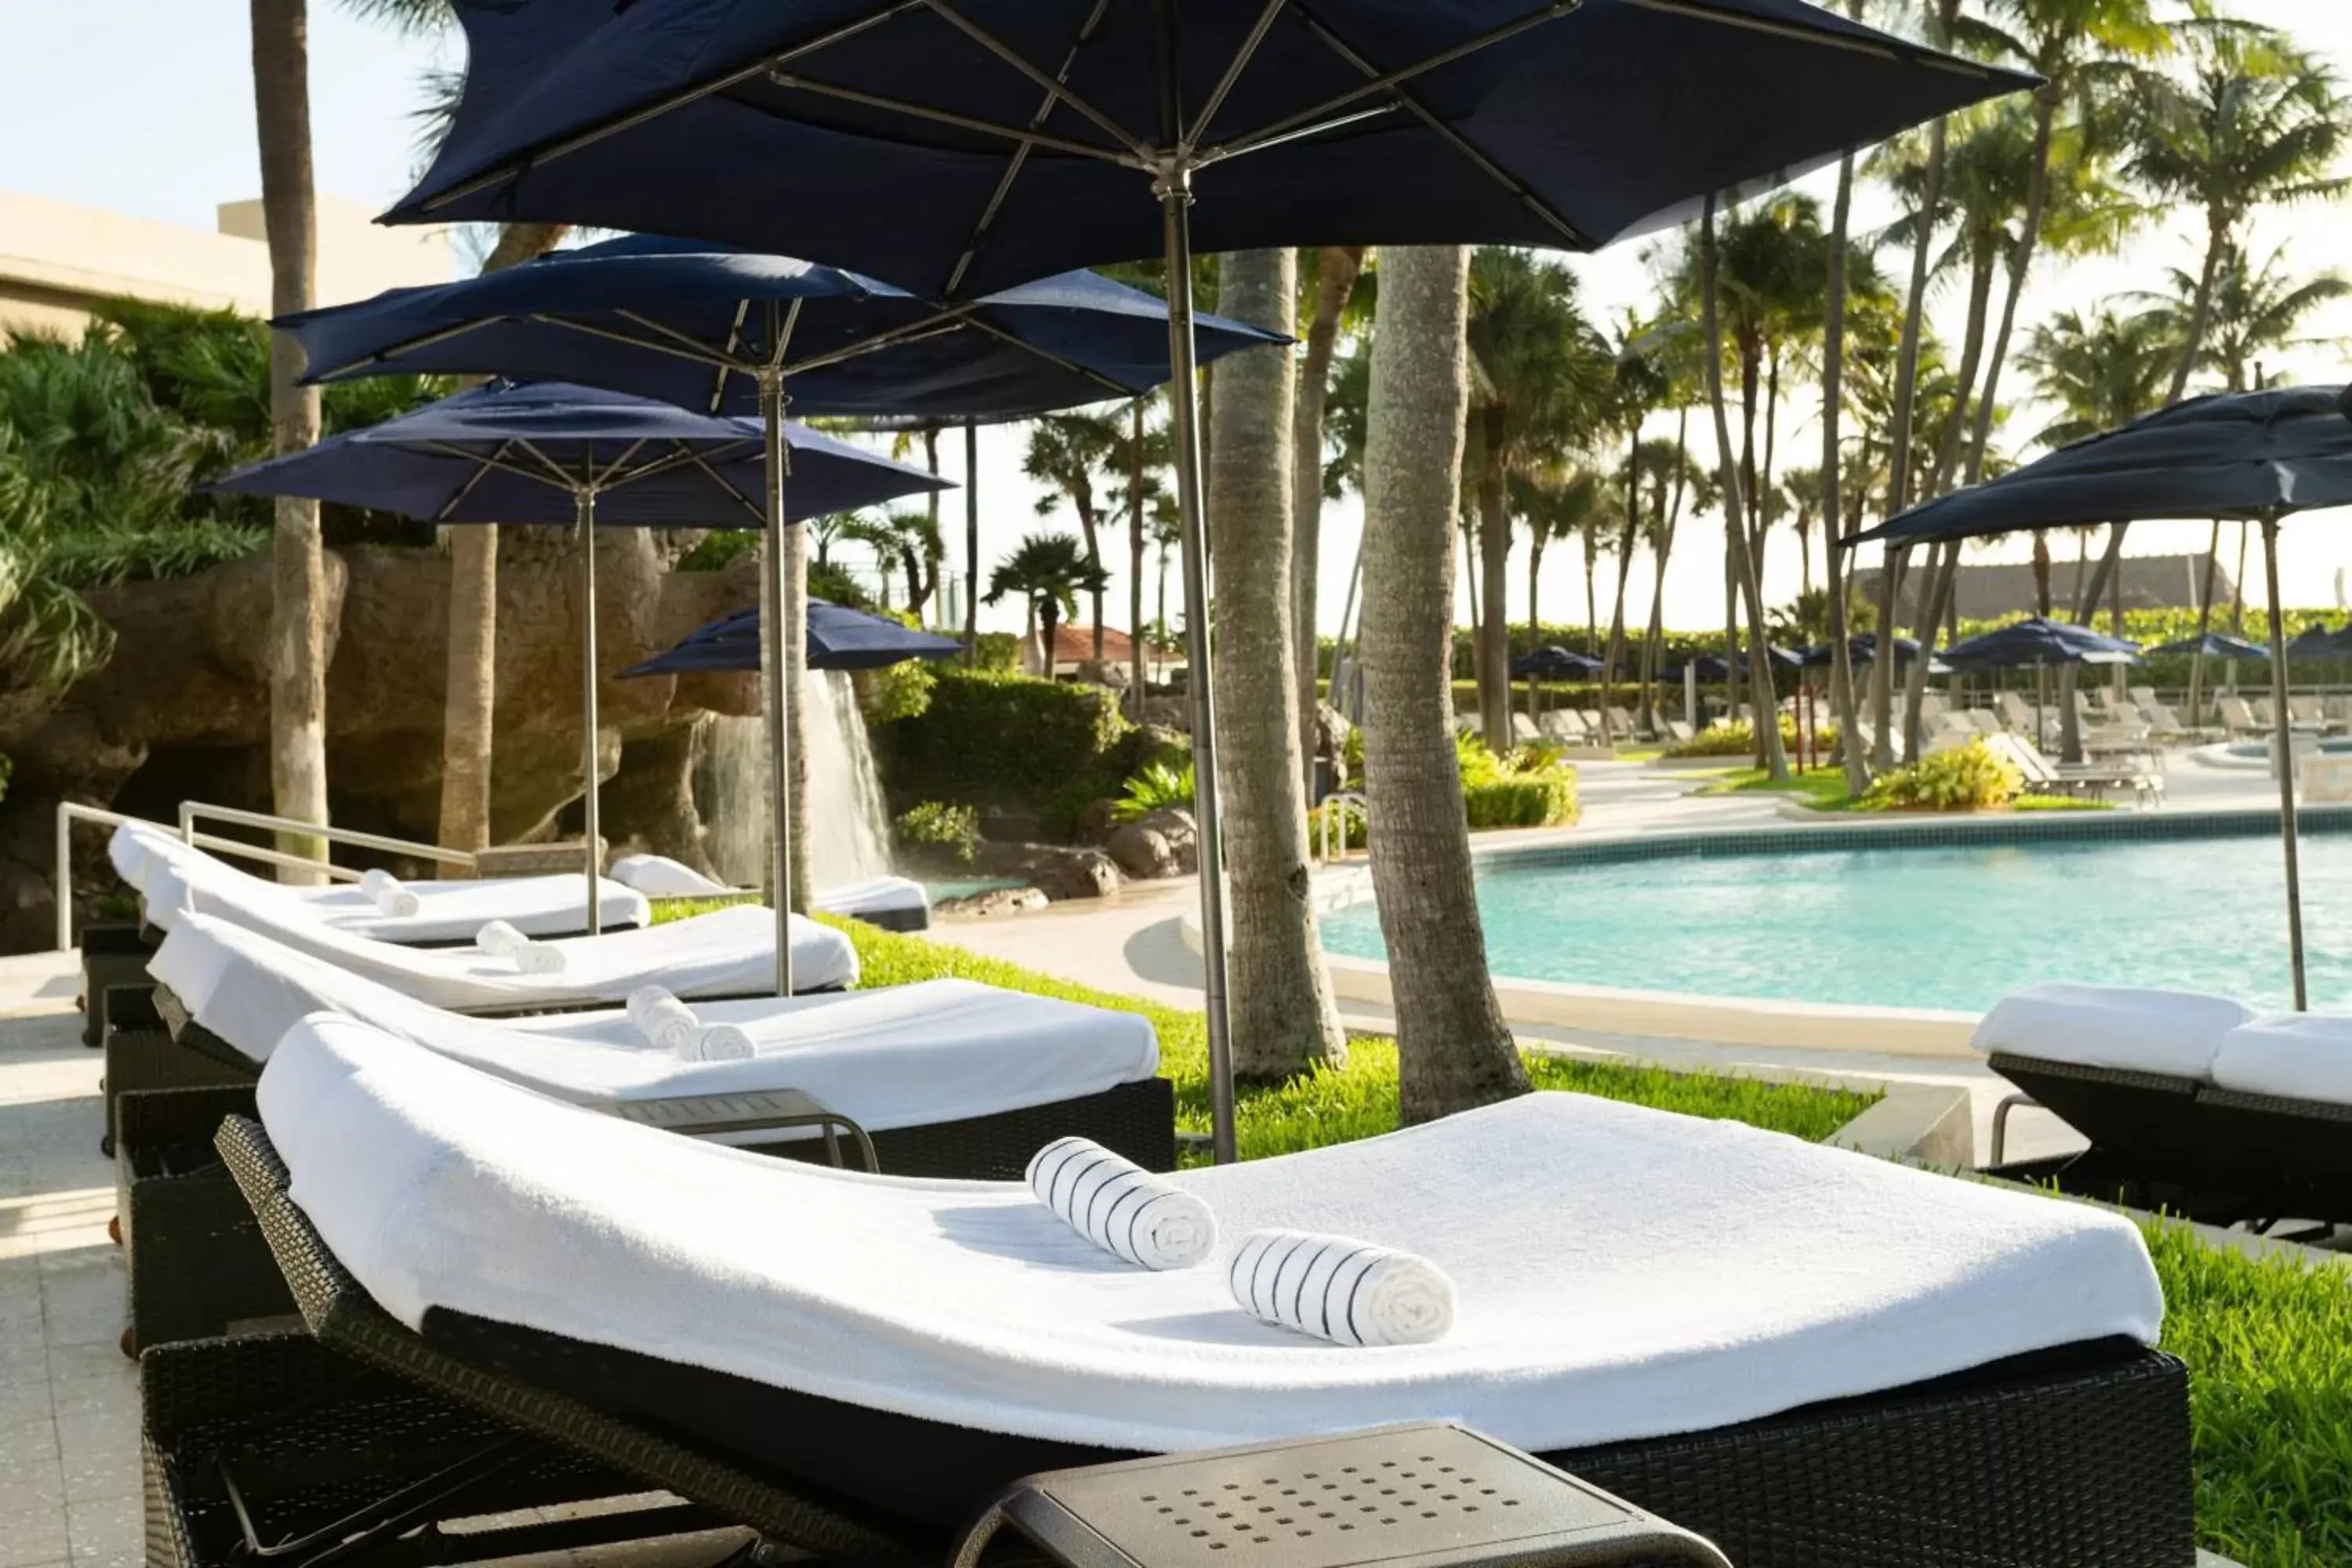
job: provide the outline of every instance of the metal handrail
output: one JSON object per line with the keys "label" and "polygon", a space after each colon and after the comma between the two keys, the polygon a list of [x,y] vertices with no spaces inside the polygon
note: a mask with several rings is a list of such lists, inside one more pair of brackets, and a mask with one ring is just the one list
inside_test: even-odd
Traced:
{"label": "metal handrail", "polygon": [[[1318,825],[1319,832],[1318,860],[1328,863],[1347,853],[1348,847],[1346,824],[1350,812],[1362,816],[1369,825],[1369,804],[1366,796],[1357,792],[1345,791],[1329,794],[1318,805],[1319,815]],[[1335,823],[1339,825],[1339,856],[1335,858],[1332,842]]]}
{"label": "metal handrail", "polygon": [[55,831],[55,876],[53,884],[57,936],[56,952],[71,951],[74,945],[72,925],[72,900],[69,862],[71,825],[79,820],[116,826],[139,825],[169,831],[166,825],[62,799],[57,806]]}
{"label": "metal handrail", "polygon": [[[242,841],[200,837],[194,824],[199,818],[310,837],[331,842],[460,866],[471,872],[478,868],[473,853],[341,827],[316,825],[276,815],[183,800],[179,808],[181,837],[188,842],[248,855],[281,865],[289,862],[271,858],[277,854]],[[290,863],[298,868],[322,868],[319,862],[292,857]]]}

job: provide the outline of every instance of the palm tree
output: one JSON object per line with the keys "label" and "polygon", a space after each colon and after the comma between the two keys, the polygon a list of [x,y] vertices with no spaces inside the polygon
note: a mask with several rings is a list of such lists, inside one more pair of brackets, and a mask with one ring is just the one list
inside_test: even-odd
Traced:
{"label": "palm tree", "polygon": [[1160,668],[1163,680],[1165,655],[1174,647],[1174,634],[1168,615],[1168,580],[1171,554],[1181,543],[1181,521],[1176,498],[1160,488],[1150,493],[1147,526],[1155,552],[1155,609],[1153,647],[1162,656]]}
{"label": "palm tree", "polygon": [[[270,674],[272,795],[277,815],[322,826],[329,822],[325,754],[328,586],[318,502],[283,497],[275,502]],[[317,239],[309,103],[306,0],[251,0],[250,23],[265,225],[272,277],[272,313],[277,316],[307,310],[316,303]],[[300,385],[302,353],[290,334],[272,337],[270,404],[276,452],[302,450],[319,439],[321,395]],[[279,835],[280,851],[324,861],[327,844],[316,836]],[[280,870],[281,879],[316,883],[323,874]]]}
{"label": "palm tree", "polygon": [[[1549,542],[1581,534],[1587,545],[1587,591],[1589,620],[1593,618],[1592,556],[1603,525],[1604,489],[1598,474],[1578,468],[1514,475],[1511,481],[1511,509],[1523,523],[1528,535],[1528,645],[1531,650],[1540,644],[1539,591],[1541,562]],[[1539,680],[1531,677],[1528,688],[1529,719],[1538,718]]]}
{"label": "palm tree", "polygon": [[[1129,539],[1130,704],[1134,721],[1143,723],[1146,713],[1145,648],[1143,603],[1145,551],[1154,536],[1151,519],[1173,504],[1160,477],[1173,460],[1171,438],[1165,426],[1151,427],[1147,419],[1157,392],[1135,399],[1129,411],[1128,427],[1106,459],[1106,468],[1118,478],[1108,492],[1113,513],[1123,512],[1129,517]],[[1164,545],[1161,564],[1161,605],[1164,613],[1165,585]]]}
{"label": "palm tree", "polygon": [[993,605],[1010,595],[1021,595],[1040,628],[1046,677],[1051,678],[1057,629],[1065,617],[1076,615],[1077,594],[1099,595],[1106,587],[1106,575],[1077,537],[1060,531],[1027,535],[1018,548],[993,568],[983,603]]}
{"label": "palm tree", "polygon": [[1103,658],[1103,595],[1108,576],[1102,573],[1097,528],[1103,518],[1096,482],[1123,434],[1115,417],[1098,413],[1045,415],[1033,425],[1023,471],[1049,489],[1036,503],[1039,516],[1051,516],[1066,500],[1079,521],[1087,560],[1101,577],[1101,584],[1090,590],[1094,627],[1092,656],[1097,662]]}
{"label": "palm tree", "polygon": [[[1862,795],[1868,775],[1861,752],[1858,707],[1853,683],[1849,634],[1848,591],[1843,571],[1841,415],[1844,397],[1843,374],[1850,283],[1849,249],[1856,163],[1850,151],[1841,160],[1828,250],[1822,380],[1822,463],[1811,475],[1811,500],[1822,513],[1824,531],[1824,569],[1831,608],[1826,630],[1832,651],[1832,703],[1842,736],[1840,753],[1850,795]],[[1904,353],[1915,375],[1921,335],[1916,320],[1906,322]],[[1801,500],[1805,488],[1792,473],[1789,486]],[[1853,0],[1852,15],[1860,20],[1864,0]],[[1945,133],[1940,121],[1933,136],[1939,144]],[[1801,550],[1805,531],[1800,522]]]}
{"label": "palm tree", "polygon": [[[1744,601],[1750,631],[1749,679],[1762,765],[1769,779],[1778,784],[1789,777],[1787,758],[1780,738],[1775,691],[1767,652],[1767,631],[1760,584],[1750,539],[1741,464],[1735,459],[1723,384],[1724,343],[1722,323],[1719,248],[1717,242],[1715,197],[1706,200],[1699,246],[1701,317],[1707,348],[1706,362],[1722,481],[1729,565],[1738,596]],[[1736,670],[1738,649],[1735,638],[1728,661]]]}
{"label": "palm tree", "polygon": [[1470,258],[1462,247],[1384,248],[1371,356],[1365,455],[1364,606],[1360,645],[1366,700],[1363,748],[1370,817],[1371,877],[1390,963],[1400,1067],[1400,1110],[1405,1122],[1420,1122],[1528,1091],[1528,1079],[1488,976],[1451,719],[1452,543],[1470,401],[1465,347]]}
{"label": "palm tree", "polygon": [[2188,81],[2158,72],[2146,73],[2137,94],[2128,173],[2168,205],[2194,205],[2204,218],[2207,244],[2166,403],[2179,402],[2203,357],[2216,289],[2245,221],[2256,209],[2335,199],[2348,184],[2335,170],[2347,141],[2347,106],[2332,68],[2270,29],[2216,16],[2209,0],[2198,0],[2193,18],[2176,28],[2187,44]]}
{"label": "palm tree", "polygon": [[1314,253],[1313,310],[1297,368],[1297,389],[1294,412],[1292,504],[1293,524],[1294,625],[1300,692],[1303,754],[1311,758],[1319,701],[1318,581],[1321,509],[1325,497],[1326,409],[1338,340],[1351,313],[1357,282],[1363,273],[1367,247],[1326,247]]}
{"label": "palm tree", "polygon": [[890,565],[897,564],[907,588],[907,610],[919,617],[937,588],[943,555],[943,543],[935,512],[900,510],[876,516],[858,514],[843,521],[835,531],[839,537],[862,542],[874,551],[886,575]]}
{"label": "palm tree", "polygon": [[1499,752],[1511,746],[1508,617],[1505,609],[1509,531],[1507,477],[1519,463],[1568,444],[1590,410],[1611,384],[1610,361],[1598,335],[1581,314],[1575,275],[1527,251],[1492,246],[1477,250],[1471,263],[1468,342],[1474,389],[1468,437],[1475,465],[1465,472],[1478,517],[1478,622],[1474,668],[1478,679],[1482,719],[1489,745]]}
{"label": "palm tree", "polygon": [[[1221,816],[1231,898],[1230,1002],[1235,1079],[1259,1083],[1285,1081],[1321,1063],[1344,1062],[1347,1048],[1321,952],[1310,881],[1295,637],[1291,537],[1295,378],[1286,348],[1268,346],[1242,351],[1222,363],[1208,485],[1213,555],[1219,564],[1214,681],[1220,743],[1216,784],[1229,807]],[[1223,312],[1287,337],[1294,327],[1297,295],[1295,251],[1234,251],[1220,259],[1220,300]]]}

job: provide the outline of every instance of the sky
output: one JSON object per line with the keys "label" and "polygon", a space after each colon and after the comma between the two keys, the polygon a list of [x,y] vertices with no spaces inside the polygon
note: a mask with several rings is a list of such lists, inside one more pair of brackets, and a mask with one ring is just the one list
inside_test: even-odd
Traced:
{"label": "sky", "polygon": [[[0,52],[0,187],[209,230],[215,204],[258,194],[246,5],[165,0],[105,0],[91,6],[10,6],[7,47]],[[404,192],[418,166],[414,116],[426,69],[462,64],[457,43],[402,37],[349,14],[339,0],[313,0],[310,9],[313,136],[320,190],[380,207]],[[2161,286],[2168,268],[2195,268],[2200,233],[2179,220],[2142,231],[2117,256],[2037,270],[2020,319],[2025,326],[2060,309],[2095,309],[2104,297]],[[1041,518],[1038,491],[1020,473],[1023,437],[1017,428],[982,433],[980,468],[983,563],[1032,531],[1076,527],[1067,511]],[[2284,530],[2282,574],[2291,604],[2341,606],[2340,570],[2352,563],[2351,516],[2315,514]],[[1667,624],[1695,629],[1721,624],[1720,527],[1685,521],[1665,584]],[[2297,271],[2352,264],[2352,202],[2336,208],[2263,216],[2254,227],[2256,254],[2282,246]],[[2286,29],[2352,78],[2352,6],[2342,0],[2229,0],[2232,12]],[[1587,308],[1599,317],[1643,303],[1652,289],[1639,241],[1567,262],[1582,278]],[[1360,535],[1360,506],[1352,495],[1325,509],[1322,629],[1336,630]],[[1577,623],[1584,616],[1584,575],[1573,547],[1548,552],[1539,602],[1546,619]],[[2315,335],[2344,342],[2274,369],[2307,380],[2344,380],[2352,353],[2352,305],[2314,321]],[[2139,524],[2129,536],[2132,555],[2203,550],[2205,524]],[[1784,533],[1769,547],[1766,599],[1784,603],[1800,586],[1798,551]],[[1819,426],[1810,406],[1784,417],[1780,445],[1805,467],[1818,461]],[[2048,415],[2026,405],[2010,424],[2020,457]],[[1627,586],[1632,604],[1645,608],[1654,582],[1645,557],[1634,565]],[[1958,300],[1938,297],[1930,312],[1948,339],[1958,336]],[[1525,552],[1514,552],[1510,613],[1526,615]],[[1126,603],[1123,532],[1113,556],[1112,605]],[[942,468],[963,480],[961,441],[943,442]],[[944,509],[960,552],[961,497],[950,495]],[[1018,626],[1019,613],[1011,607],[983,612],[983,625]],[[1971,560],[2023,559],[2022,545],[1998,547]],[[1866,201],[1856,208],[1858,227],[1890,216]],[[1834,180],[1822,174],[1802,186],[1828,201]],[[1604,563],[1600,587],[1604,618],[1613,582]],[[2224,530],[2224,566],[2234,555],[2233,530]],[[2013,371],[2004,390],[2025,393]]]}

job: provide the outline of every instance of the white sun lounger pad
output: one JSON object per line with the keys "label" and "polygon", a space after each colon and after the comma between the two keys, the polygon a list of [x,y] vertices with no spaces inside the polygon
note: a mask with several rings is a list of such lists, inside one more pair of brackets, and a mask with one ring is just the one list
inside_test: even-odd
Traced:
{"label": "white sun lounger pad", "polygon": [[[1145,1017],[951,979],[866,992],[693,1004],[704,1023],[733,1023],[751,1036],[757,1055],[743,1060],[688,1063],[646,1045],[624,1011],[566,1012],[509,1019],[469,1018],[424,1004],[228,923],[193,914],[171,933],[149,966],[201,1026],[260,1064],[305,1015],[334,1011],[552,1098],[593,1107],[654,1099],[798,1089],[875,1131],[998,1113],[1089,1095],[1152,1077],[1158,1067],[1157,1036]],[[773,1131],[730,1135],[737,1142],[776,1142]]]}
{"label": "white sun lounger pad", "polygon": [[[1021,1185],[873,1177],[760,1158],[463,1082],[470,1070],[340,1017],[316,1017],[281,1042],[260,1082],[260,1112],[292,1173],[292,1196],[374,1300],[410,1326],[436,1306],[876,1408],[968,1427],[1125,1448],[1175,1450],[1446,1415],[1534,1451],[1716,1427],[1830,1398],[1881,1392],[2025,1352],[2119,1335],[2154,1342],[2161,1295],[2137,1228],[2118,1215],[1908,1169],[1742,1127],[1559,1093],[1532,1096],[1381,1139],[1175,1177],[1211,1205],[1223,1239],[1202,1268],[1156,1273],[1123,1266],[1058,1221]],[[1460,1292],[1456,1327],[1433,1344],[1364,1350],[1317,1342],[1247,1318],[1227,1295],[1223,1268],[1238,1239],[1263,1226],[1346,1234],[1417,1252],[1447,1271]]]}

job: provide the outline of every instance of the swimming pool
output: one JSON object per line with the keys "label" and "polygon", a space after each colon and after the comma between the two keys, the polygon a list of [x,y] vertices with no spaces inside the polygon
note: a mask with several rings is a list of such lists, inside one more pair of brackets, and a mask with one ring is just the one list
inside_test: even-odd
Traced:
{"label": "swimming pool", "polygon": [[[2282,861],[2275,837],[2223,837],[1880,847],[1560,864],[1498,857],[1481,863],[1477,889],[1491,964],[1496,975],[1693,994],[1979,1012],[2024,984],[2060,980],[2185,988],[2236,996],[2262,1009],[2289,1005]],[[2352,1005],[2352,836],[2331,834],[2304,839],[2303,880],[2311,1001],[2318,1009]],[[1321,929],[1328,951],[1366,959],[1385,957],[1375,910],[1368,900],[1326,913]]]}

